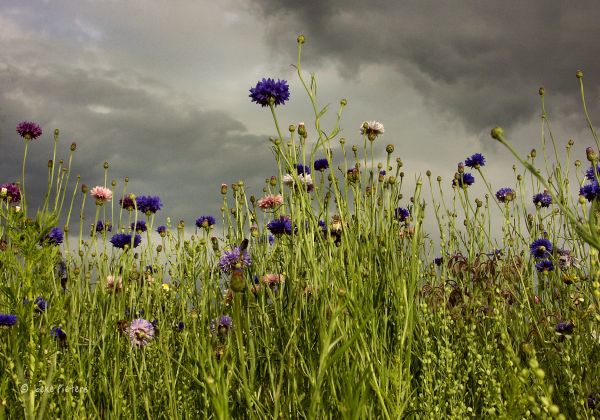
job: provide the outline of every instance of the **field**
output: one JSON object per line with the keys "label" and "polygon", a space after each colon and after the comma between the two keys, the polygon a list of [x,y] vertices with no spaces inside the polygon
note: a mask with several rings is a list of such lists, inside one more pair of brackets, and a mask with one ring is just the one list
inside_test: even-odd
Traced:
{"label": "field", "polygon": [[[0,415],[4,418],[473,418],[600,418],[600,229],[599,142],[585,106],[582,72],[576,73],[594,146],[585,148],[553,137],[544,106],[544,89],[540,89],[542,134],[540,148],[523,157],[515,152],[501,128],[492,128],[490,137],[515,155],[514,184],[495,186],[485,177],[486,157],[473,150],[449,177],[405,173],[392,145],[382,144],[384,125],[374,120],[358,124],[363,144],[350,146],[340,134],[345,100],[341,100],[333,127],[321,127],[327,108],[318,107],[315,76],[303,73],[300,59],[304,38],[299,36],[297,71],[315,116],[314,124],[282,126],[276,112],[290,97],[284,80],[262,79],[250,91],[251,100],[273,117],[277,134],[269,143],[279,172],[267,175],[260,195],[247,190],[243,181],[220,185],[223,213],[155,226],[155,213],[164,211],[160,198],[109,183],[109,165],[105,164],[105,177],[89,187],[69,171],[78,148],[61,144],[59,130],[54,131],[54,153],[49,163],[47,192],[39,209],[28,207],[27,156],[50,137],[36,123],[24,121],[16,127],[24,148],[22,173],[0,185]],[[469,187],[476,182],[486,185],[486,197],[471,197]],[[386,162],[375,160],[385,150]],[[405,186],[414,177],[415,188]]]}

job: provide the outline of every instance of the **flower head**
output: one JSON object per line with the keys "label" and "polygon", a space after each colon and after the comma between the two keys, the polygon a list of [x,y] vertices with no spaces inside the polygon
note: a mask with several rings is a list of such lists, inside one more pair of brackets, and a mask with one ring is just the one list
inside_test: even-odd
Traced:
{"label": "flower head", "polygon": [[379,135],[383,134],[385,130],[383,124],[377,121],[364,121],[360,128],[360,133],[367,136],[371,141],[376,139],[375,138]]}
{"label": "flower head", "polygon": [[162,225],[158,227],[156,231],[162,237],[166,236],[167,230],[166,226]]}
{"label": "flower head", "polygon": [[[310,174],[302,174],[297,176],[301,184],[304,184],[309,192],[312,191],[313,185],[313,183],[312,178]],[[295,186],[295,182],[294,178],[291,174],[287,174],[282,177],[282,181],[284,185],[291,187]]]}
{"label": "flower head", "polygon": [[316,171],[320,171],[322,172],[329,168],[329,163],[327,159],[325,158],[321,159],[318,159],[314,161],[314,168]]}
{"label": "flower head", "polygon": [[232,317],[225,315],[223,315],[217,319],[213,319],[210,323],[210,330],[213,335],[225,335],[232,326]]}
{"label": "flower head", "polygon": [[600,165],[596,165],[596,167],[592,166],[586,170],[586,178],[591,181],[598,181],[598,176],[600,176]]}
{"label": "flower head", "polygon": [[55,326],[53,327],[52,327],[50,332],[50,336],[61,342],[65,342],[67,338],[67,334],[65,333],[61,327],[57,327]]}
{"label": "flower head", "polygon": [[560,334],[561,335],[572,335],[574,327],[574,324],[570,322],[560,322],[556,325],[555,329],[556,333]]}
{"label": "flower head", "polygon": [[592,201],[597,197],[600,197],[600,186],[597,180],[592,182],[580,188],[580,195],[581,195],[591,202]]}
{"label": "flower head", "polygon": [[514,190],[511,188],[505,187],[507,188],[502,188],[496,192],[496,198],[497,198],[499,202],[506,203],[511,201],[515,198],[516,194]]}
{"label": "flower head", "polygon": [[47,236],[46,235],[46,240],[51,244],[56,245],[60,245],[63,241],[64,237],[63,232],[60,228],[56,227],[54,227],[54,229],[53,227]]}
{"label": "flower head", "polygon": [[283,199],[282,195],[278,194],[279,195],[268,195],[258,200],[257,201],[257,206],[263,210],[268,210],[273,209],[283,204]]}
{"label": "flower head", "polygon": [[478,169],[480,167],[485,165],[485,160],[484,156],[480,153],[477,153],[465,159],[465,166],[469,167],[470,168]]}
{"label": "flower head", "polygon": [[579,262],[577,258],[573,254],[571,250],[565,249],[558,249],[558,264],[561,269],[565,270],[571,267],[579,268]]}
{"label": "flower head", "polygon": [[289,87],[286,80],[276,80],[269,78],[267,79],[263,78],[261,82],[260,80],[255,87],[250,89],[250,95],[252,101],[264,107],[270,105],[276,106],[284,104],[290,98]]}
{"label": "flower head", "polygon": [[248,252],[245,250],[242,251],[239,247],[235,247],[230,251],[224,251],[222,255],[219,260],[219,267],[223,273],[229,274],[236,268],[245,268],[251,264],[251,258]]}
{"label": "flower head", "polygon": [[301,164],[297,164],[296,166],[297,174],[300,175],[308,175],[310,174],[310,170],[309,166]]}
{"label": "flower head", "polygon": [[198,228],[203,228],[207,229],[215,225],[216,221],[214,217],[209,215],[203,215],[198,218],[195,223]]}
{"label": "flower head", "polygon": [[142,318],[137,318],[130,323],[127,329],[127,333],[129,337],[131,344],[141,348],[147,346],[154,337],[155,333],[155,329],[154,325],[150,322]]}
{"label": "flower head", "polygon": [[545,192],[535,194],[533,197],[533,202],[536,206],[545,207],[549,207],[552,203],[552,197],[547,191],[543,191]]}
{"label": "flower head", "polygon": [[475,180],[471,173],[463,173],[461,174],[457,173],[456,175],[455,173],[455,177],[453,180],[453,184],[462,188],[466,188],[474,183]]}
{"label": "flower head", "polygon": [[[114,234],[110,241],[113,245],[113,246],[121,249],[125,249],[125,247],[131,246],[132,236],[131,232],[127,234],[123,233]],[[141,235],[136,234],[133,240],[133,248],[137,247],[141,241]]]}
{"label": "flower head", "polygon": [[272,234],[277,235],[285,234],[290,235],[292,234],[292,224],[291,219],[287,216],[280,216],[279,219],[275,219],[268,223],[267,227]]}
{"label": "flower head", "polygon": [[0,313],[0,326],[12,326],[16,324],[17,320],[17,316],[12,314],[4,314]]}
{"label": "flower head", "polygon": [[162,204],[160,198],[157,196],[140,196],[136,197],[136,201],[137,207],[139,211],[145,214],[154,214],[162,208]]}
{"label": "flower head", "polygon": [[142,233],[147,231],[147,229],[146,222],[143,220],[139,220],[135,223],[132,222],[130,226],[131,228],[131,230],[135,230],[138,233]]}
{"label": "flower head", "polygon": [[399,207],[395,209],[395,217],[402,222],[406,221],[410,216],[410,212],[408,209],[401,207]]}
{"label": "flower head", "polygon": [[122,208],[128,210],[128,211],[132,211],[134,210],[136,206],[135,197],[133,194],[129,194],[126,196],[122,197],[119,201],[120,204]]}
{"label": "flower head", "polygon": [[46,300],[43,298],[38,296],[34,301],[35,309],[38,312],[43,312],[47,309],[48,305]]}
{"label": "flower head", "polygon": [[96,203],[97,205],[101,205],[105,202],[111,200],[113,195],[111,190],[107,188],[101,186],[97,186],[93,188],[92,188],[90,192],[91,196],[96,199]]}
{"label": "flower head", "polygon": [[285,279],[285,275],[279,274],[270,273],[265,275],[264,275],[262,279],[263,283],[264,283],[270,286],[282,283]]}
{"label": "flower head", "polygon": [[549,240],[544,238],[541,238],[536,240],[531,244],[530,249],[531,254],[537,259],[542,259],[550,257],[553,250],[552,244]]}
{"label": "flower head", "polygon": [[443,257],[437,257],[435,258],[434,259],[434,264],[437,266],[441,266],[443,262]]}
{"label": "flower head", "polygon": [[535,265],[537,271],[541,273],[547,273],[554,270],[554,265],[552,261],[550,260],[542,260]]}
{"label": "flower head", "polygon": [[95,228],[96,232],[102,232],[106,231],[107,232],[111,232],[112,230],[112,224],[109,222],[103,222],[102,220],[98,220]]}
{"label": "flower head", "polygon": [[9,203],[16,203],[20,202],[21,198],[21,193],[19,187],[16,183],[7,183],[0,185],[0,190],[5,191],[1,196],[2,199],[7,198]]}
{"label": "flower head", "polygon": [[120,276],[114,276],[110,275],[106,277],[106,280],[105,287],[108,292],[116,292],[121,291],[123,286],[122,283],[122,277]]}
{"label": "flower head", "polygon": [[18,134],[22,137],[27,140],[32,140],[36,139],[42,135],[42,129],[37,123],[28,121],[22,121],[17,125],[16,130]]}

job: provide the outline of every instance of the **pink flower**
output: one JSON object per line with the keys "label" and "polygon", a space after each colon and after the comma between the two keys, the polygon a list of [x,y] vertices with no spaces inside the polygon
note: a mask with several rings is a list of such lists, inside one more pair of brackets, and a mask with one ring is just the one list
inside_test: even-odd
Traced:
{"label": "pink flower", "polygon": [[122,277],[120,276],[107,276],[105,286],[107,291],[112,292],[110,291],[118,292],[118,291],[122,290]]}
{"label": "pink flower", "polygon": [[141,318],[139,318],[132,321],[127,330],[131,344],[139,347],[143,347],[147,345],[153,339],[155,334],[155,330],[154,325],[150,322]]}
{"label": "pink flower", "polygon": [[282,195],[267,195],[257,201],[257,206],[264,210],[271,209],[272,209],[283,204],[283,199]]}
{"label": "pink flower", "polygon": [[265,284],[270,285],[275,285],[284,282],[285,278],[285,276],[281,274],[275,274],[271,273],[264,276],[263,276],[262,280]]}
{"label": "pink flower", "polygon": [[103,187],[99,186],[95,186],[90,192],[91,196],[95,198],[96,200],[96,204],[101,206],[104,202],[112,199],[112,192],[110,189]]}

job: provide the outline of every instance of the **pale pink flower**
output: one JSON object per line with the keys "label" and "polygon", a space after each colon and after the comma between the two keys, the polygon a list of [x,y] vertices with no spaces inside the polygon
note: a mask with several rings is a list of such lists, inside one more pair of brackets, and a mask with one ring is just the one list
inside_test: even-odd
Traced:
{"label": "pale pink flower", "polygon": [[111,190],[107,188],[100,186],[95,186],[90,192],[91,196],[95,198],[96,202],[96,204],[100,205],[107,201],[111,200],[113,195]]}
{"label": "pale pink flower", "polygon": [[115,292],[122,290],[122,277],[120,276],[107,276],[105,286],[107,291],[110,292],[114,291]]}
{"label": "pale pink flower", "polygon": [[257,203],[258,207],[264,210],[271,209],[272,209],[283,204],[283,199],[282,195],[277,194],[279,195],[268,195],[258,200]]}
{"label": "pale pink flower", "polygon": [[285,279],[285,275],[279,274],[270,273],[263,276],[262,280],[265,284],[270,285],[274,285],[282,283]]}

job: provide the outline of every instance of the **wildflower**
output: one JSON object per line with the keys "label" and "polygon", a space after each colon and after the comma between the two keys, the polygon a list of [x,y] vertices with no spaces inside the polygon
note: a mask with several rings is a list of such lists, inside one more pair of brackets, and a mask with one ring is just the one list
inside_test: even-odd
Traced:
{"label": "wildflower", "polygon": [[0,313],[0,326],[12,326],[16,324],[17,320],[17,316],[12,314],[4,314]]}
{"label": "wildflower", "polygon": [[[114,235],[110,240],[113,246],[121,249],[125,249],[126,245],[128,248],[131,244],[132,238],[132,234],[119,233]],[[133,240],[133,248],[137,247],[141,241],[141,235],[136,234]]]}
{"label": "wildflower", "polygon": [[198,218],[195,223],[198,228],[202,228],[207,229],[215,225],[216,221],[214,217],[209,215],[205,216],[203,215]]}
{"label": "wildflower", "polygon": [[170,291],[170,288],[169,284],[165,283],[162,284],[162,289],[167,292]]}
{"label": "wildflower", "polygon": [[123,197],[122,197],[119,202],[122,208],[128,210],[128,211],[132,211],[135,209],[136,205],[135,199],[135,195],[131,194],[128,195]]}
{"label": "wildflower", "polygon": [[0,189],[3,193],[0,196],[2,199],[7,198],[9,203],[16,203],[20,202],[21,198],[21,193],[19,187],[16,183],[7,183],[0,185]]}
{"label": "wildflower", "polygon": [[153,338],[155,334],[155,326],[150,322],[142,318],[137,318],[131,322],[127,329],[127,333],[129,337],[131,344],[140,347],[146,347]]}
{"label": "wildflower", "polygon": [[465,166],[470,167],[468,168],[478,169],[483,166],[485,166],[485,160],[484,156],[480,153],[477,153],[465,159]]}
{"label": "wildflower", "polygon": [[537,271],[545,274],[549,272],[554,270],[554,265],[552,261],[550,260],[542,260],[535,265]]}
{"label": "wildflower", "polygon": [[174,325],[174,328],[180,332],[184,330],[185,328],[185,323],[183,321],[179,321],[178,323]]}
{"label": "wildflower", "polygon": [[120,276],[114,276],[110,275],[106,277],[106,280],[105,287],[108,292],[117,292],[121,291],[123,286],[122,283],[122,277]]}
{"label": "wildflower", "polygon": [[[302,174],[298,176],[298,178],[301,184],[304,184],[309,192],[313,189],[313,183],[312,178],[310,174]],[[291,174],[287,174],[283,176],[282,181],[284,185],[291,187],[295,186],[295,182],[294,178]]]}
{"label": "wildflower", "polygon": [[290,97],[288,82],[284,80],[275,80],[270,78],[266,79],[264,77],[261,82],[260,80],[255,87],[250,89],[250,97],[252,98],[252,102],[259,104],[264,107],[270,105],[275,106],[284,104]]}
{"label": "wildflower", "polygon": [[26,140],[34,140],[42,135],[42,129],[37,123],[28,121],[22,121],[17,125],[16,130],[18,134]]}
{"label": "wildflower", "polygon": [[162,208],[162,204],[160,198],[157,196],[140,196],[135,198],[137,206],[139,211],[145,214],[154,214]]}
{"label": "wildflower", "polygon": [[347,172],[346,176],[348,181],[351,182],[355,182],[359,181],[360,177],[360,171],[358,168],[354,167],[355,168],[348,169]]}
{"label": "wildflower", "polygon": [[598,181],[598,175],[600,175],[600,165],[596,165],[596,167],[592,166],[586,171],[586,178],[590,181]]}
{"label": "wildflower", "polygon": [[513,200],[514,199],[516,194],[514,190],[511,188],[505,187],[507,188],[502,188],[496,192],[496,197],[500,203],[507,203]]}
{"label": "wildflower", "polygon": [[278,194],[279,195],[268,195],[262,198],[257,201],[257,206],[263,210],[273,209],[283,204],[283,199],[282,195]]}
{"label": "wildflower", "polygon": [[223,273],[230,274],[234,268],[245,268],[251,264],[251,258],[246,250],[241,250],[240,247],[235,247],[230,251],[224,251],[222,255],[219,260],[219,267]]}
{"label": "wildflower", "polygon": [[436,266],[441,266],[443,262],[443,258],[441,257],[437,257],[433,259],[435,260],[433,261]]}
{"label": "wildflower", "polygon": [[38,312],[45,312],[48,306],[47,302],[44,298],[40,297],[38,297],[34,300],[35,310]]}
{"label": "wildflower", "polygon": [[96,203],[97,205],[101,205],[105,202],[111,200],[113,195],[111,190],[107,188],[105,188],[101,186],[97,186],[93,188],[92,188],[90,192],[91,196],[96,199]]}
{"label": "wildflower", "polygon": [[454,180],[453,178],[453,184],[462,188],[466,188],[474,183],[475,180],[471,173],[463,173],[461,174],[457,173],[456,172]]}
{"label": "wildflower", "polygon": [[533,202],[536,206],[545,207],[549,207],[552,203],[552,196],[546,191],[542,192],[544,193],[539,193],[534,195],[533,198]]}
{"label": "wildflower", "polygon": [[565,270],[571,267],[579,268],[579,262],[575,256],[573,255],[572,251],[565,249],[559,249],[558,252],[559,257],[558,258],[558,263],[561,270]]}
{"label": "wildflower", "polygon": [[50,244],[56,245],[60,245],[63,241],[64,237],[63,233],[61,229],[57,227],[53,227],[47,236],[46,239]]}
{"label": "wildflower", "polygon": [[318,159],[314,161],[314,168],[316,171],[320,171],[322,172],[329,168],[329,163],[327,159],[323,158],[324,159]]}
{"label": "wildflower", "polygon": [[63,330],[61,327],[55,327],[57,326],[52,327],[49,335],[62,343],[66,342],[67,336],[67,335]]}
{"label": "wildflower", "polygon": [[552,244],[549,240],[544,238],[541,238],[536,240],[531,244],[530,249],[531,254],[537,259],[541,259],[550,257],[553,250]]}
{"label": "wildflower", "polygon": [[360,133],[364,135],[366,134],[369,140],[373,141],[379,135],[383,134],[385,130],[383,124],[377,121],[365,121],[361,126]]}
{"label": "wildflower", "polygon": [[291,219],[287,216],[280,216],[279,219],[275,219],[268,223],[267,227],[272,234],[277,235],[285,234],[290,235],[292,234],[292,224]]}
{"label": "wildflower", "polygon": [[572,335],[574,327],[574,324],[570,322],[561,322],[556,325],[555,330],[557,334],[562,335]]}
{"label": "wildflower", "polygon": [[399,207],[395,209],[395,217],[402,222],[406,221],[410,216],[410,212],[408,209],[401,207]]}
{"label": "wildflower", "polygon": [[131,230],[135,230],[138,233],[142,233],[147,231],[147,229],[146,222],[143,220],[139,220],[135,223],[132,222],[130,226],[131,228]]}
{"label": "wildflower", "polygon": [[232,328],[232,318],[226,315],[223,315],[217,319],[213,319],[210,323],[210,330],[213,335],[227,335],[228,330]]}
{"label": "wildflower", "polygon": [[275,274],[271,273],[263,276],[262,281],[266,284],[270,286],[279,284],[285,281],[285,276],[281,274]]}
{"label": "wildflower", "polygon": [[327,232],[327,228],[326,223],[324,220],[319,220],[318,222],[318,226],[323,232]]}
{"label": "wildflower", "polygon": [[296,166],[297,174],[300,175],[309,175],[310,173],[310,168],[306,165],[301,164],[297,164]]}
{"label": "wildflower", "polygon": [[600,186],[597,180],[590,183],[580,188],[580,195],[586,198],[590,202],[594,200],[595,198],[600,196]]}
{"label": "wildflower", "polygon": [[156,231],[161,237],[165,237],[167,232],[167,230],[166,226],[162,225],[158,227]]}
{"label": "wildflower", "polygon": [[102,220],[98,220],[95,228],[96,232],[102,232],[106,231],[107,232],[111,232],[112,230],[112,224],[109,222],[104,223]]}

